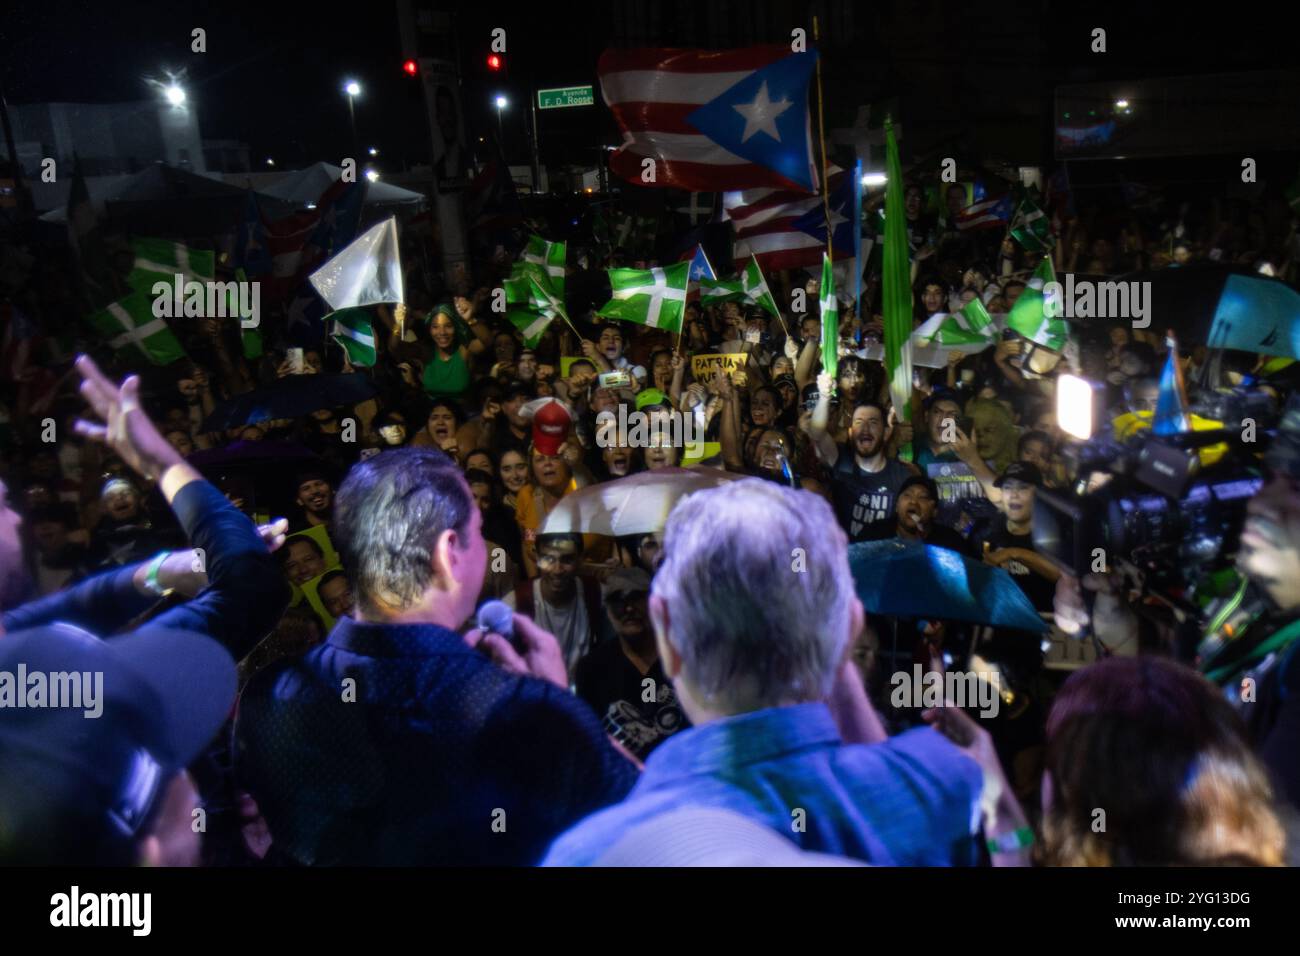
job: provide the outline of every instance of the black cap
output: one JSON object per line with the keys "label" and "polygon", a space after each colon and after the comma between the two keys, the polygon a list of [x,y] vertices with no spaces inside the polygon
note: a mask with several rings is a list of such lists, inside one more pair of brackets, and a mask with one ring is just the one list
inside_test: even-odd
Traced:
{"label": "black cap", "polygon": [[994,482],[994,487],[1002,487],[1007,480],[1017,480],[1038,487],[1042,487],[1042,474],[1037,466],[1027,462],[1012,462]]}
{"label": "black cap", "polygon": [[943,400],[947,400],[957,404],[960,410],[963,404],[963,398],[957,391],[949,389],[945,387],[935,388],[926,398],[923,403],[923,409],[928,412],[936,402]]}
{"label": "black cap", "polygon": [[901,498],[902,496],[910,487],[919,485],[925,487],[931,498],[938,502],[939,496],[936,482],[927,476],[914,474],[907,477],[899,489],[897,497]]}
{"label": "black cap", "polygon": [[[56,834],[74,825],[86,847],[133,847],[171,779],[202,752],[228,717],[235,698],[236,674],[233,660],[222,646],[207,636],[160,627],[105,641],[73,625],[59,623],[10,634],[0,640],[0,680],[11,682],[0,717],[0,859],[6,859],[14,843],[25,845],[29,862],[34,838],[41,853],[40,834]],[[39,682],[47,686],[42,705],[34,695]],[[18,707],[14,694],[21,695],[26,706]],[[48,863],[76,862],[52,858]]]}
{"label": "black cap", "polygon": [[504,388],[501,395],[501,400],[507,402],[521,396],[527,400],[531,400],[537,397],[536,387],[531,383],[516,379],[508,383]]}

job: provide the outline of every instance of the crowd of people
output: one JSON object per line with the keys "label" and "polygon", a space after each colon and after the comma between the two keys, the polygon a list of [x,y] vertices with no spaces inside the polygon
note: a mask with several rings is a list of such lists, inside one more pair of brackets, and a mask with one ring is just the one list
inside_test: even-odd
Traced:
{"label": "crowd of people", "polygon": [[[512,264],[502,247],[458,286],[409,268],[407,302],[372,307],[376,362],[360,368],[336,342],[290,346],[284,314],[267,314],[262,357],[247,359],[236,322],[175,320],[188,357],[117,384],[128,367],[77,359],[81,395],[53,405],[56,442],[11,414],[6,453],[1,666],[100,671],[124,688],[106,695],[123,709],[86,736],[75,721],[0,720],[0,861],[268,865],[407,864],[625,865],[667,853],[670,862],[745,862],[746,826],[783,834],[786,863],[842,858],[878,865],[1284,864],[1300,790],[1297,646],[1285,641],[1212,683],[1179,656],[1172,633],[1135,612],[1140,597],[1113,574],[1074,579],[1035,545],[1036,494],[1073,485],[1070,443],[1056,421],[1055,382],[1067,370],[1106,384],[1109,417],[1150,423],[1168,348],[1162,330],[1116,321],[1074,323],[1070,343],[1046,364],[1022,365],[1027,340],[1010,334],[915,372],[910,410],[897,406],[872,344],[883,337],[880,274],[868,269],[860,302],[841,302],[837,371],[824,371],[818,281],[790,271],[767,276],[780,316],[745,300],[688,299],[681,332],[601,319],[606,267],[668,264],[571,240],[565,279],[569,321],[553,320],[533,344],[492,303]],[[1184,212],[1167,223],[1068,217],[1048,251],[1027,251],[1008,235],[960,230],[961,197],[929,213],[920,184],[906,192],[916,326],[978,298],[993,316],[1010,312],[1045,254],[1059,271],[1099,276],[1225,261],[1294,274],[1295,219],[1269,206]],[[1049,627],[1048,636],[1010,628],[870,613],[855,594],[848,547],[887,539],[923,543],[1005,571]],[[1236,567],[1270,602],[1257,627],[1282,631],[1300,612],[1300,409],[1287,415],[1254,464],[1266,483],[1252,504]],[[660,531],[617,537],[546,526],[566,496],[643,473],[684,467],[718,479],[677,505]],[[1002,705],[991,719],[956,706],[897,706],[889,692],[892,674],[921,668],[995,675]],[[365,397],[294,416],[221,417],[236,397],[295,377],[359,376]],[[1225,355],[1209,383],[1204,343],[1188,343],[1179,359],[1188,384],[1260,387],[1281,413],[1294,371],[1247,352]],[[606,421],[618,412],[692,419],[704,440],[633,442]],[[513,609],[512,635],[477,626],[474,609],[494,598]],[[1236,684],[1249,667],[1270,690],[1252,712]],[[1074,640],[1067,625],[1090,614],[1097,641]],[[211,821],[201,842],[188,825],[200,803]],[[696,378],[693,357],[733,357]],[[683,807],[717,814],[678,818]]]}

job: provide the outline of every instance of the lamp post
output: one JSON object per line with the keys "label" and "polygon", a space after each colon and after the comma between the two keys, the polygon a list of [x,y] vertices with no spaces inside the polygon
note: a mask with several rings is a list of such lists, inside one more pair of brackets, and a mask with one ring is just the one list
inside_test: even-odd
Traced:
{"label": "lamp post", "polygon": [[352,139],[352,150],[355,155],[357,149],[357,141],[355,121],[354,99],[361,94],[361,86],[356,80],[349,80],[345,83],[344,90],[348,98],[350,127]]}
{"label": "lamp post", "polygon": [[502,121],[502,111],[508,104],[508,99],[503,95],[497,95],[495,99],[498,121],[498,140],[504,154],[503,132]]}

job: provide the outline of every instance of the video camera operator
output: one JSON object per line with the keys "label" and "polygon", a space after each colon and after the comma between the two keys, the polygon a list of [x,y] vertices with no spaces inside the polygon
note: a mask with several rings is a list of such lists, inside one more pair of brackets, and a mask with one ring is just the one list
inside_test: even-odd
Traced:
{"label": "video camera operator", "polygon": [[[1300,399],[1292,398],[1264,459],[1266,481],[1247,506],[1247,515],[1236,557],[1236,568],[1246,579],[1245,584],[1265,605],[1211,661],[1206,659],[1203,642],[1200,665],[1210,680],[1219,685],[1244,719],[1255,747],[1273,775],[1279,790],[1296,806],[1300,804],[1300,498]],[[1079,578],[1063,574],[1056,591],[1056,620],[1068,629],[1091,623],[1094,633],[1105,645],[1131,639],[1137,627],[1137,617],[1120,601],[1113,576],[1087,575],[1081,586],[1100,593],[1091,615],[1084,609]]]}

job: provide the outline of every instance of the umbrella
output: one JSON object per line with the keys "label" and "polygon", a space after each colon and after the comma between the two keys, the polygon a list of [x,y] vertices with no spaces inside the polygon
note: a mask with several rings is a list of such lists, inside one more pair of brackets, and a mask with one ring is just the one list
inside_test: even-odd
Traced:
{"label": "umbrella", "polygon": [[1048,627],[1007,571],[966,557],[956,551],[915,542],[884,540],[849,545],[849,560],[858,596],[869,613],[909,618],[930,618],[956,620],[1044,633]]}
{"label": "umbrella", "polygon": [[203,431],[216,431],[268,420],[297,418],[319,410],[359,403],[375,395],[378,388],[362,373],[333,375],[315,374],[286,376],[273,385],[251,391],[219,403],[201,427]]}
{"label": "umbrella", "polygon": [[1197,264],[1131,273],[1119,278],[1121,282],[1148,282],[1151,328],[1160,333],[1169,328],[1177,333],[1180,346],[1204,345],[1218,349],[1231,349],[1300,359],[1300,293],[1283,281],[1239,267],[1210,263]]}
{"label": "umbrella", "polygon": [[548,514],[541,533],[562,533],[581,532],[618,537],[662,531],[673,508],[677,502],[691,493],[745,477],[710,468],[683,468],[671,467],[642,472],[612,481],[589,486],[567,494]]}
{"label": "umbrella", "polygon": [[304,446],[294,442],[272,441],[237,441],[223,448],[208,449],[197,451],[188,456],[186,462],[203,473],[211,475],[235,471],[255,471],[288,463],[306,463],[319,462],[319,456]]}

